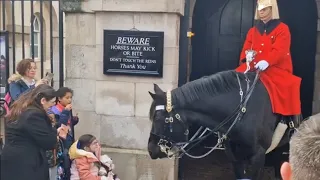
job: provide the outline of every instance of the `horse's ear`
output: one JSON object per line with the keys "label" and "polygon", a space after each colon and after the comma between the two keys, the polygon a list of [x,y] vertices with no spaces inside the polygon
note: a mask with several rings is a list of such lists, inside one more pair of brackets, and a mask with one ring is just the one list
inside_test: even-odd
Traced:
{"label": "horse's ear", "polygon": [[156,97],[156,94],[151,93],[153,92],[148,91],[148,92],[153,99],[154,101]]}
{"label": "horse's ear", "polygon": [[164,90],[163,92],[157,84],[154,84],[154,92],[157,94],[163,94],[164,92]]}

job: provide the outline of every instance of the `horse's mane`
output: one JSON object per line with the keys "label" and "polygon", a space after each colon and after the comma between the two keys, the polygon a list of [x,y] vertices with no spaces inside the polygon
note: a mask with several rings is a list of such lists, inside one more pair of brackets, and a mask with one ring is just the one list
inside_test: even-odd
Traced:
{"label": "horse's mane", "polygon": [[154,100],[153,99],[151,106],[150,105],[149,116],[149,120],[153,121],[152,120],[154,116],[155,110],[156,105]]}
{"label": "horse's mane", "polygon": [[[203,77],[199,79],[192,81],[180,87],[173,90],[172,93],[173,106],[183,106],[187,104],[191,104],[191,103],[200,99],[203,95],[207,96],[211,96],[213,97],[222,93],[226,93],[232,90],[237,89],[239,90],[239,83],[236,76],[237,74],[241,83],[246,78],[243,73],[239,73],[233,70],[227,70],[229,71],[224,71],[208,76]],[[149,113],[149,119],[152,120],[155,112],[156,103],[157,102],[153,101],[150,108]],[[247,73],[248,78],[252,80],[252,79],[256,73],[251,73]],[[242,87],[243,89],[246,87]]]}
{"label": "horse's mane", "polygon": [[[224,71],[205,77],[196,80],[188,83],[180,87],[173,90],[172,92],[173,104],[176,106],[183,106],[191,103],[195,101],[200,100],[201,97],[205,96],[209,96],[213,97],[219,94],[229,92],[235,88],[239,89],[239,83],[236,76],[237,73],[241,83],[245,78],[244,73],[239,73],[233,70],[227,70],[229,71]],[[248,73],[249,78],[256,73]]]}

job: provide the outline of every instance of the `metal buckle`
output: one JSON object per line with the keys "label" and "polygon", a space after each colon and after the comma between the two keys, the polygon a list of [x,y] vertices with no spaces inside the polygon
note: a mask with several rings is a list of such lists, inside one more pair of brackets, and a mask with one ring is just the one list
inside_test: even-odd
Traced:
{"label": "metal buckle", "polygon": [[289,127],[292,129],[295,128],[293,121],[290,121],[289,123]]}

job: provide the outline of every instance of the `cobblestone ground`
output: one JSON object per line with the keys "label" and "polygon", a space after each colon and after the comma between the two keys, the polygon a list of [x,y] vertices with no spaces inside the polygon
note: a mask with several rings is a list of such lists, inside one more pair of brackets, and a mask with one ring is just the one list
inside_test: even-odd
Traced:
{"label": "cobblestone ground", "polygon": [[[182,170],[182,178],[179,180],[234,180],[235,178],[233,174],[232,167],[232,165],[226,160],[226,156],[224,152],[222,151],[216,151],[207,157],[202,159],[193,159],[186,157],[182,158],[179,164],[183,163],[180,170]],[[273,168],[265,168],[263,178],[260,180],[274,180],[274,173]]]}

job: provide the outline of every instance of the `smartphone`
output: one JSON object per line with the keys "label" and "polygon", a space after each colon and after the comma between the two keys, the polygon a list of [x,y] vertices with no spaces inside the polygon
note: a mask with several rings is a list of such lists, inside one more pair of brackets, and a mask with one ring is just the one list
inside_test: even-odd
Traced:
{"label": "smartphone", "polygon": [[42,79],[46,79],[49,83],[53,78],[54,74],[49,72],[47,72],[45,77]]}

